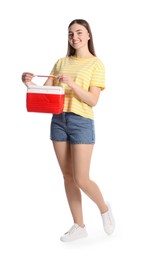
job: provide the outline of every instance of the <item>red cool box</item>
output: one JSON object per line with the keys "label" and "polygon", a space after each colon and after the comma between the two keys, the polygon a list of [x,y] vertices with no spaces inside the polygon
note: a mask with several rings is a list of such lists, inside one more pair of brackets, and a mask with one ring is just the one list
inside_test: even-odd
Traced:
{"label": "red cool box", "polygon": [[65,93],[64,95],[64,90],[62,87],[56,86],[38,86],[32,85],[27,88],[26,101],[27,112],[37,112],[48,113],[59,114],[63,112],[64,101]]}

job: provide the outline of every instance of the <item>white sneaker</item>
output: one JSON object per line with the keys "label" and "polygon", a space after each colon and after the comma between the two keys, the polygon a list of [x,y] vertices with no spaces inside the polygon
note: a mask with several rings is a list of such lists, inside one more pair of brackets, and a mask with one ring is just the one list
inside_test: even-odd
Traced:
{"label": "white sneaker", "polygon": [[87,237],[88,235],[88,234],[85,227],[81,227],[77,224],[74,224],[69,231],[64,234],[60,239],[62,242],[68,242],[81,238]]}
{"label": "white sneaker", "polygon": [[106,204],[108,208],[108,211],[102,214],[101,213],[103,225],[105,231],[108,235],[112,234],[115,228],[115,223],[112,213],[110,205],[107,201]]}

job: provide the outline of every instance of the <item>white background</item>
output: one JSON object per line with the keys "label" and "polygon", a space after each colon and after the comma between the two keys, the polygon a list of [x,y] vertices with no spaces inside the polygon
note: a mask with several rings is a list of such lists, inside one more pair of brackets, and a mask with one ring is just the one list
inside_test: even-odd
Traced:
{"label": "white background", "polygon": [[[145,0],[112,0],[70,1],[66,0],[58,1],[6,0],[0,3],[0,28],[1,35],[0,46],[0,90],[0,225],[0,259],[30,260],[63,259],[117,259],[121,260],[134,258],[143,260],[147,258],[146,247],[147,220],[146,200],[147,196],[146,183],[147,165],[146,167],[147,143],[146,133],[147,89],[146,69],[147,65],[147,52],[146,27],[147,21]],[[97,55],[104,63],[106,70],[106,89],[102,92],[98,105],[94,108],[95,116],[97,140],[93,155],[91,167],[91,178],[96,181],[101,189],[106,200],[111,202],[116,221],[116,231],[110,238],[104,233],[100,215],[95,205],[83,193],[83,208],[87,229],[89,234],[88,238],[67,244],[60,242],[59,238],[72,224],[72,220],[65,197],[62,178],[49,137],[51,115],[32,113],[27,112],[25,103],[26,89],[21,80],[21,74],[25,71],[42,74],[49,73],[57,59],[66,55],[67,47],[67,26],[74,18],[82,18],[87,20],[91,26]]]}

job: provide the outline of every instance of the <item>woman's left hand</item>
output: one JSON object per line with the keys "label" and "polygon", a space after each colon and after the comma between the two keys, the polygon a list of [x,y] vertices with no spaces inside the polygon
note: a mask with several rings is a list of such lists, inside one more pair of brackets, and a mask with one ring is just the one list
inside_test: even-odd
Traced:
{"label": "woman's left hand", "polygon": [[62,75],[58,75],[56,76],[58,80],[63,82],[63,83],[67,84],[67,86],[71,87],[71,89],[74,84],[74,81],[73,80],[69,75],[63,74]]}

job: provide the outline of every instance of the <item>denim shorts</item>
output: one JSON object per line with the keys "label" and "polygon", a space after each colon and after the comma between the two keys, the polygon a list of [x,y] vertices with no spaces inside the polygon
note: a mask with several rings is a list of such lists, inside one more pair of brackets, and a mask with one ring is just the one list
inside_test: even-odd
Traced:
{"label": "denim shorts", "polygon": [[94,144],[95,142],[95,134],[94,121],[91,119],[83,117],[74,113],[69,112],[65,112],[60,114],[55,114],[53,115],[51,123],[50,138],[52,141],[58,141],[62,142],[68,141],[72,144]]}

